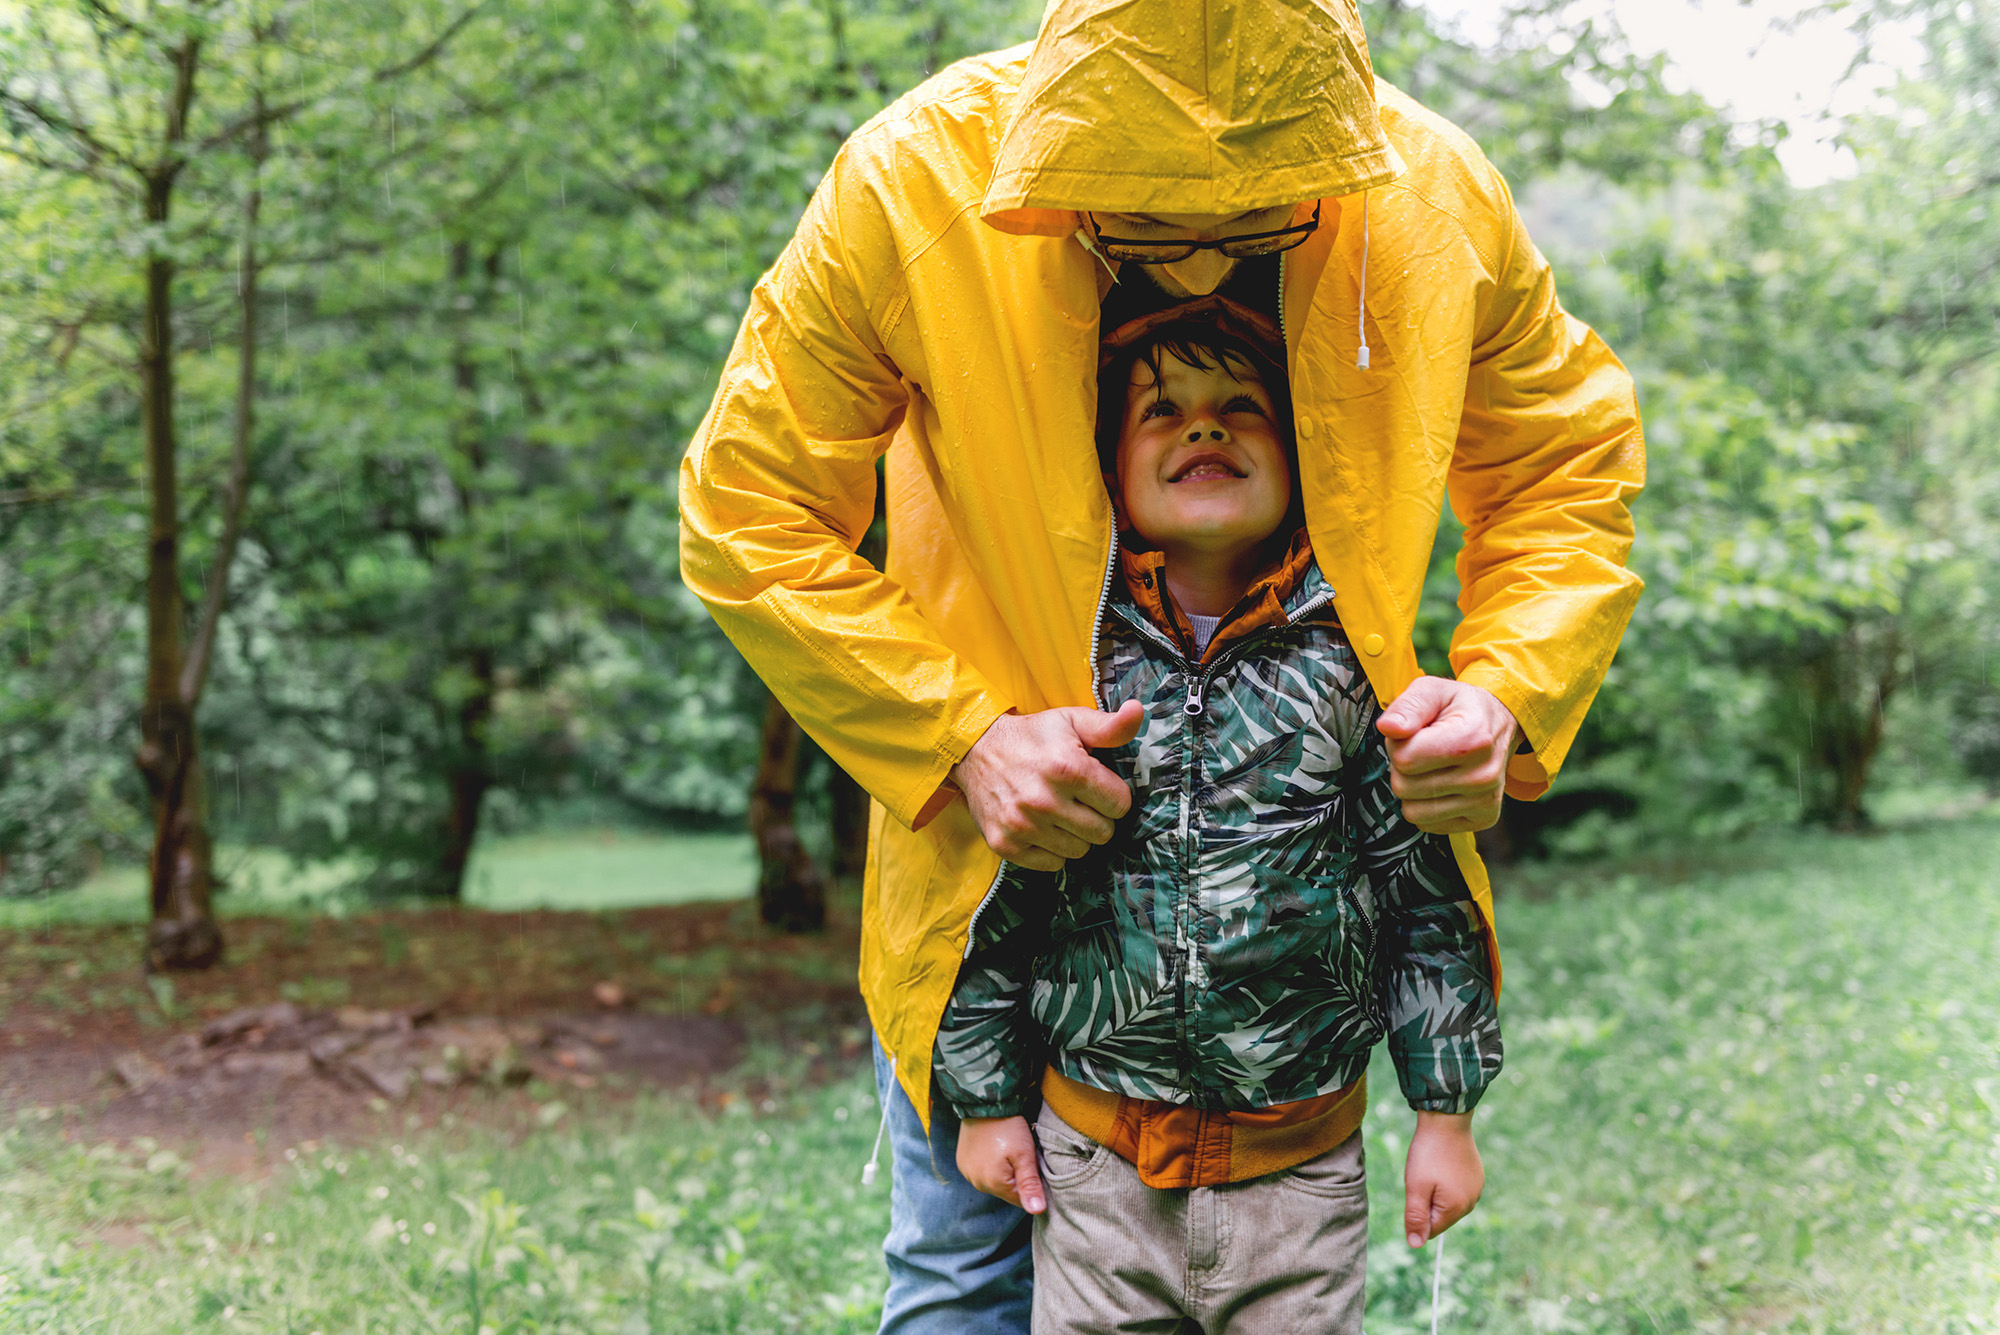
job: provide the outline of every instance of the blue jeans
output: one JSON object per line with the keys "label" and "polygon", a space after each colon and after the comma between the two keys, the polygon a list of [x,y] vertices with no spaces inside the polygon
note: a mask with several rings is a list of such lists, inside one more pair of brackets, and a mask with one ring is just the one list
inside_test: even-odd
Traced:
{"label": "blue jeans", "polygon": [[891,1228],[883,1246],[890,1279],[881,1317],[880,1335],[1029,1335],[1032,1288],[1031,1217],[1019,1209],[973,1188],[955,1167],[959,1120],[933,1089],[931,1133],[928,1142],[913,1105],[894,1078],[878,1038],[873,1046],[877,1092],[888,1112],[887,1136],[891,1160]]}

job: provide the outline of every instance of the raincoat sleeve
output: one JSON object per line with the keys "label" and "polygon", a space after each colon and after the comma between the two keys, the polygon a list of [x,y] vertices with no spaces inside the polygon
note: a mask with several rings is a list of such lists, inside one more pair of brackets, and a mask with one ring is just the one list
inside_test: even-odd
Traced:
{"label": "raincoat sleeve", "polygon": [[1624,564],[1634,535],[1629,503],[1644,481],[1644,448],[1632,378],[1599,336],[1559,306],[1549,266],[1526,235],[1503,181],[1488,165],[1497,227],[1493,245],[1497,260],[1474,346],[1461,429],[1448,480],[1451,503],[1467,530],[1458,562],[1463,618],[1452,640],[1451,661],[1456,677],[1492,691],[1520,722],[1533,753],[1514,757],[1506,790],[1517,799],[1539,797],[1560,765],[1606,672],[1642,586]]}
{"label": "raincoat sleeve", "polygon": [[755,288],[709,412],[681,463],[681,574],[744,657],[808,734],[899,821],[919,827],[952,799],[946,774],[1008,705],[940,637],[903,588],[854,551],[873,519],[877,468],[907,410],[908,391],[879,334],[907,305],[895,239],[878,194],[842,151],[808,207],[791,244]]}
{"label": "raincoat sleeve", "polygon": [[960,1118],[1028,1115],[1037,1101],[1043,1048],[1028,1005],[1036,960],[1047,943],[1046,913],[1028,914],[1005,893],[996,896],[975,924],[969,950],[942,1018],[934,1048],[933,1069],[940,1095]]}
{"label": "raincoat sleeve", "polygon": [[1356,825],[1354,844],[1374,895],[1377,916],[1376,1001],[1402,1091],[1412,1109],[1451,1113],[1470,1112],[1502,1069],[1503,1051],[1486,924],[1458,867],[1448,836],[1423,833],[1407,821],[1390,785],[1386,750],[1371,736],[1350,767],[1348,810]]}

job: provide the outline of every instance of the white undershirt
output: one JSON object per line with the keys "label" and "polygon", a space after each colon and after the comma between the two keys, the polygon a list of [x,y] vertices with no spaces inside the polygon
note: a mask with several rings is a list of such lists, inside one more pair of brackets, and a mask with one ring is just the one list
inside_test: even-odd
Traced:
{"label": "white undershirt", "polygon": [[1193,633],[1197,655],[1203,655],[1216,633],[1222,620],[1220,616],[1213,617],[1201,616],[1190,613],[1188,617]]}

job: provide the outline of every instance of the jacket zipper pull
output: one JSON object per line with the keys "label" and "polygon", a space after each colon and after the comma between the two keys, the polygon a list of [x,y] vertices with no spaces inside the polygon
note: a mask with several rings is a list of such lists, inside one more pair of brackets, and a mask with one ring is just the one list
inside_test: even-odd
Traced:
{"label": "jacket zipper pull", "polygon": [[1187,696],[1183,712],[1190,717],[1196,717],[1203,713],[1204,706],[1202,696],[1202,680],[1198,675],[1190,678]]}

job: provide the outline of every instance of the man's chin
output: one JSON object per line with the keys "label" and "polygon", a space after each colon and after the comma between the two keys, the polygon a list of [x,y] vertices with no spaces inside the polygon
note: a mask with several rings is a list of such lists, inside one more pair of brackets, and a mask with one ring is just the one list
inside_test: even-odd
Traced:
{"label": "man's chin", "polygon": [[1141,265],[1128,263],[1120,267],[1123,272],[1136,268],[1141,271],[1146,278],[1168,295],[1177,299],[1190,299],[1211,294],[1225,284],[1233,273],[1235,261],[1207,293],[1197,294],[1192,292],[1159,265]]}

